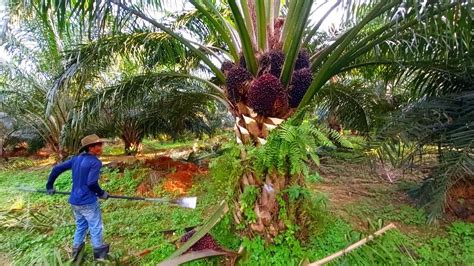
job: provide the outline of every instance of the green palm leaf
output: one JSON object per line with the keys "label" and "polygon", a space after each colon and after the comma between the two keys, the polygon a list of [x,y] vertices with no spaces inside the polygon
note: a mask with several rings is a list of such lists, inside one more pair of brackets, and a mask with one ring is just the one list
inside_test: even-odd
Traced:
{"label": "green palm leaf", "polygon": [[381,136],[387,138],[392,138],[400,135],[404,141],[415,143],[420,152],[423,152],[422,147],[429,145],[438,145],[439,164],[423,182],[419,187],[411,192],[412,196],[416,197],[420,205],[428,209],[431,221],[440,217],[446,205],[449,189],[461,181],[473,182],[474,162],[472,155],[474,148],[474,128],[474,98],[473,87],[467,92],[423,99],[411,105],[387,125]]}
{"label": "green palm leaf", "polygon": [[[229,0],[229,5],[232,12],[237,29],[241,40],[242,48],[243,53],[248,70],[255,75],[257,71],[257,64],[255,56],[254,46],[252,41],[250,37],[250,32],[248,28],[248,25],[246,26],[244,19],[235,0]],[[246,17],[251,16],[245,13]],[[244,4],[244,10],[246,10],[246,6]]]}

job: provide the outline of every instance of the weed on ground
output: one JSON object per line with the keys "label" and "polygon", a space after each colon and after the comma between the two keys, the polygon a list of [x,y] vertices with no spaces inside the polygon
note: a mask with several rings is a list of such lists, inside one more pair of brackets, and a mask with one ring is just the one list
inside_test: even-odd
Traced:
{"label": "weed on ground", "polygon": [[[375,231],[385,224],[395,221],[397,228],[332,263],[336,265],[372,265],[376,264],[403,265],[467,265],[474,261],[474,225],[461,222],[427,225],[426,216],[422,210],[412,206],[403,191],[411,184],[404,182],[389,184],[369,172],[361,162],[352,163],[346,159],[326,160],[323,171],[314,173],[309,180],[318,206],[309,214],[313,222],[307,237],[300,241],[291,234],[284,234],[271,245],[267,245],[261,238],[248,239],[237,236],[231,213],[227,214],[210,232],[221,246],[237,251],[241,245],[247,250],[239,263],[247,265],[297,265],[304,260],[316,261],[342,249]],[[186,195],[196,195],[199,199],[196,210],[185,209],[153,203],[111,199],[101,202],[105,229],[105,240],[112,244],[112,262],[117,264],[154,265],[169,256],[176,248],[176,242],[187,228],[202,224],[221,200],[232,196],[230,175],[238,175],[241,170],[229,157],[216,158],[211,172],[194,176],[192,186]],[[0,172],[0,257],[3,261],[20,265],[55,265],[69,260],[74,226],[73,216],[66,196],[19,192],[18,187],[44,188],[50,168],[35,161],[11,164]],[[140,184],[148,180],[153,173],[156,180],[150,183],[155,196],[178,196],[163,189],[165,173],[157,172],[142,165],[136,165],[123,171],[111,170],[102,170],[101,185],[112,194],[135,195]],[[56,182],[56,189],[68,191],[71,186],[71,173],[64,173]],[[220,265],[225,262],[220,258],[192,262],[186,265]],[[86,264],[92,264],[92,249],[88,244]]]}

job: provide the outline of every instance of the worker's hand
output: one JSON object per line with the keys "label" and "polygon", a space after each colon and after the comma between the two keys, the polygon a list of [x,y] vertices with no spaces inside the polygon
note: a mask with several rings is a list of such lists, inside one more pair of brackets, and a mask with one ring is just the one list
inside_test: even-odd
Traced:
{"label": "worker's hand", "polygon": [[52,195],[55,194],[56,190],[53,188],[49,188],[51,189],[47,189],[47,191],[46,191],[48,195]]}
{"label": "worker's hand", "polygon": [[100,199],[104,199],[105,200],[109,198],[109,194],[108,193],[104,191],[104,193],[100,196],[99,197]]}

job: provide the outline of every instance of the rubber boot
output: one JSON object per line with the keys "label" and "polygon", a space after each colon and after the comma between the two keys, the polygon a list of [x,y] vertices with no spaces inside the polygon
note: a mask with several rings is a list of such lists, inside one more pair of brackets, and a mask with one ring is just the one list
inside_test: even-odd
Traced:
{"label": "rubber boot", "polygon": [[99,248],[95,248],[93,249],[94,257],[95,260],[105,260],[107,257],[109,250],[110,245],[108,244],[104,244],[103,246]]}
{"label": "rubber boot", "polygon": [[72,256],[73,258],[73,262],[76,262],[84,248],[85,244],[84,241],[83,243],[78,246],[79,247],[73,248]]}

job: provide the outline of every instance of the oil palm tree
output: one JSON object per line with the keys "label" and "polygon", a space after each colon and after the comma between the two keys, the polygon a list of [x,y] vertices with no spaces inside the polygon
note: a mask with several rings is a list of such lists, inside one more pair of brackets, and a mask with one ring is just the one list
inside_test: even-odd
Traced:
{"label": "oil palm tree", "polygon": [[6,158],[5,150],[5,146],[8,144],[9,140],[14,132],[16,131],[16,125],[15,121],[6,114],[7,113],[0,112],[0,158]]}
{"label": "oil palm tree", "polygon": [[[415,45],[410,47],[416,51],[416,61],[409,65],[400,65],[388,64],[386,70],[393,79],[393,86],[401,90],[401,95],[404,99],[402,103],[378,130],[377,137],[382,140],[382,144],[394,141],[404,144],[408,143],[411,147],[409,155],[400,160],[395,160],[396,164],[403,165],[408,160],[413,160],[415,156],[426,152],[424,147],[429,146],[438,147],[438,164],[415,190],[409,193],[416,198],[420,206],[426,208],[431,222],[435,221],[440,218],[444,211],[450,209],[453,202],[458,202],[456,189],[471,187],[473,183],[472,134],[471,123],[472,117],[472,93],[474,81],[474,47],[466,44],[473,41],[464,42],[472,38],[472,34],[474,17],[467,10],[463,10],[458,14],[465,14],[465,20],[455,20],[448,24],[446,19],[442,19],[443,23],[433,25],[429,24],[425,27],[411,32],[416,35],[422,35],[424,30],[434,27],[439,27],[440,31],[432,31],[430,38],[444,48],[426,45],[426,40],[421,40],[425,45]],[[390,45],[386,44],[386,50],[389,46],[393,55],[403,54],[404,45],[397,46],[393,44],[399,44],[405,40],[399,40]],[[439,52],[448,55],[444,61],[437,60]],[[381,154],[391,153],[390,148]]]}
{"label": "oil palm tree", "polygon": [[[260,0],[229,0],[224,2],[207,0],[190,0],[182,16],[166,13],[165,1],[141,1],[100,0],[96,1],[73,1],[47,2],[40,11],[44,13],[54,13],[60,24],[66,24],[66,16],[71,12],[95,33],[95,41],[71,53],[68,66],[50,91],[52,98],[66,85],[77,81],[85,73],[101,65],[110,63],[117,53],[140,51],[152,36],[165,36],[173,41],[173,51],[184,51],[197,57],[201,71],[188,74],[157,70],[157,75],[164,78],[177,77],[202,82],[217,97],[224,101],[235,119],[235,133],[237,142],[242,144],[242,162],[248,162],[247,151],[248,147],[263,146],[269,139],[269,133],[295,114],[301,114],[321,89],[335,76],[367,66],[390,65],[417,67],[449,59],[465,56],[463,47],[469,46],[468,42],[458,42],[457,48],[449,50],[447,39],[468,39],[470,36],[458,36],[453,32],[443,30],[456,28],[470,20],[468,1],[404,1],[400,0],[378,1],[334,1],[328,11],[316,20],[310,19],[310,15],[319,5],[313,0],[296,1]],[[282,171],[276,171],[269,168],[259,174],[252,170],[252,162],[242,175],[239,182],[234,216],[237,222],[248,221],[251,234],[258,233],[270,239],[286,228],[284,203],[288,200],[287,187],[300,181],[302,175],[289,170],[293,162],[299,164],[303,156],[287,165],[285,156],[278,164],[286,164],[289,169]],[[343,29],[326,42],[320,42],[317,33],[322,23],[334,10],[343,5],[352,5],[346,10],[353,10],[354,14],[347,16]],[[243,212],[242,195],[250,187],[258,193],[249,211]],[[145,28],[148,35],[138,37],[136,28]],[[430,55],[429,61],[418,61],[417,54]],[[292,123],[297,124],[302,120],[293,116]],[[116,29],[127,29],[115,35]],[[392,52],[395,45],[398,53]],[[163,54],[157,53],[155,58]]]}
{"label": "oil palm tree", "polygon": [[[419,205],[427,210],[430,222],[434,222],[442,216],[443,212],[462,200],[458,198],[461,194],[455,190],[462,191],[467,190],[473,186],[474,161],[472,154],[474,148],[472,123],[474,112],[473,108],[474,90],[474,61],[468,58],[455,65],[440,65],[430,68],[402,71],[399,75],[407,75],[412,78],[404,79],[402,86],[407,88],[407,93],[411,99],[396,112],[392,116],[376,135],[380,141],[376,146],[384,155],[393,156],[390,152],[390,148],[383,148],[385,144],[395,140],[399,143],[411,145],[407,156],[394,160],[397,165],[405,166],[407,161],[410,161],[427,152],[425,147],[437,147],[437,164],[417,187],[409,192],[417,201]],[[420,71],[421,75],[412,76],[412,71]],[[471,59],[474,52],[472,47],[468,51]]]}
{"label": "oil palm tree", "polygon": [[[63,134],[63,128],[67,122],[69,113],[72,109],[73,102],[72,99],[63,93],[61,93],[61,99],[55,102],[51,110],[50,114],[46,114],[45,109],[47,101],[47,87],[38,83],[33,82],[34,78],[27,79],[26,76],[17,76],[8,83],[8,86],[4,87],[0,92],[0,105],[4,111],[14,118],[21,126],[23,130],[30,130],[34,132],[44,140],[56,155],[60,161],[73,151],[69,146],[63,144],[62,140]],[[18,89],[20,85],[23,89]]]}
{"label": "oil palm tree", "polygon": [[[462,199],[469,200],[468,196],[464,196],[460,191],[467,191],[474,186],[474,159],[473,155],[474,147],[472,124],[474,112],[472,107],[474,96],[472,87],[470,90],[463,93],[432,98],[415,106],[405,115],[402,124],[412,120],[414,115],[421,119],[411,129],[401,131],[406,134],[408,140],[414,141],[420,149],[427,145],[438,145],[438,164],[424,180],[410,194],[416,199],[418,204],[427,210],[431,222],[436,221],[447,209],[452,211],[461,218],[466,219],[473,215],[472,211],[462,212],[470,206],[468,202],[462,204]],[[416,138],[413,134],[419,134]]]}
{"label": "oil palm tree", "polygon": [[215,104],[212,98],[204,93],[198,84],[184,80],[175,80],[162,82],[159,76],[153,79],[153,74],[148,73],[126,79],[114,85],[101,90],[84,101],[80,111],[83,119],[80,123],[87,126],[87,131],[98,132],[105,136],[119,136],[125,144],[125,151],[126,155],[135,154],[141,150],[141,143],[144,137],[148,136],[152,137],[161,134],[166,134],[172,137],[176,138],[185,133],[191,133],[199,135],[205,133],[209,134],[211,130],[208,117],[211,113],[209,107]]}
{"label": "oil palm tree", "polygon": [[[73,109],[74,103],[72,96],[69,92],[63,91],[57,101],[46,109],[49,89],[56,74],[64,71],[63,62],[63,50],[74,40],[82,39],[77,34],[70,38],[60,38],[56,22],[43,14],[32,12],[20,14],[19,9],[12,9],[10,13],[10,22],[8,28],[3,37],[5,42],[3,46],[8,58],[0,62],[0,73],[5,80],[0,91],[0,106],[21,125],[22,130],[32,131],[41,138],[52,150],[60,160],[64,158],[69,154],[75,152],[74,146],[68,145],[69,137],[75,137],[71,134],[65,137],[63,130]],[[76,136],[80,132],[75,132]]]}

